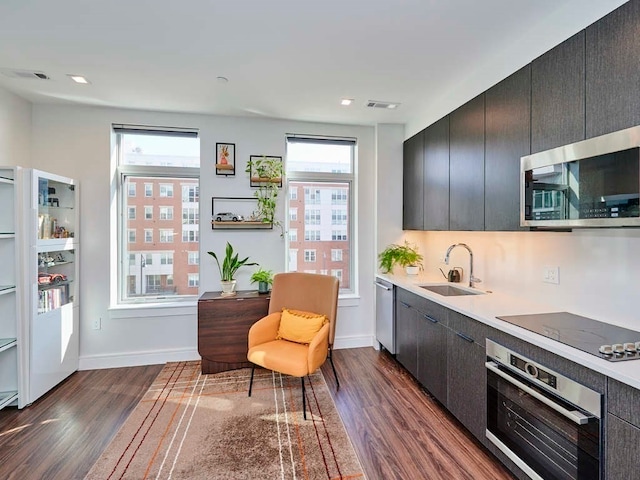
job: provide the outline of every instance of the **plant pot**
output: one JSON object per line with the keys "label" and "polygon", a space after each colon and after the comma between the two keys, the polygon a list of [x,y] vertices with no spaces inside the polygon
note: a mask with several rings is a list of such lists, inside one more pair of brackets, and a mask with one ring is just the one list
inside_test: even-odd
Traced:
{"label": "plant pot", "polygon": [[269,289],[269,284],[266,282],[261,281],[259,282],[258,283],[258,293],[268,293]]}
{"label": "plant pot", "polygon": [[236,280],[232,280],[230,281],[221,281],[222,295],[223,296],[231,296],[236,295],[235,289],[236,285]]}
{"label": "plant pot", "polygon": [[419,271],[419,266],[406,266],[405,268],[407,276],[408,275],[418,275]]}

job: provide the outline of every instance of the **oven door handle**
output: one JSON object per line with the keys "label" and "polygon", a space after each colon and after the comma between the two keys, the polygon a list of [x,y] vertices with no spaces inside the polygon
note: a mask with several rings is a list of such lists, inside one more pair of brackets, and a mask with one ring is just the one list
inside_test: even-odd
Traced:
{"label": "oven door handle", "polygon": [[521,382],[499,369],[497,364],[494,362],[486,362],[486,368],[519,388],[535,398],[564,416],[575,423],[581,425],[587,424],[592,417],[587,416],[576,410],[572,411],[568,410],[562,406]]}

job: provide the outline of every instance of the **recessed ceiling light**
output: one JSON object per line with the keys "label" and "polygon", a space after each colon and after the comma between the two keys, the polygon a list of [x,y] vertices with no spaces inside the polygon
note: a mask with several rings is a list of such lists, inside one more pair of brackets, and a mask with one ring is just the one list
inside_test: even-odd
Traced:
{"label": "recessed ceiling light", "polygon": [[398,104],[397,104],[392,103],[387,106],[388,109],[394,109],[398,107]]}
{"label": "recessed ceiling light", "polygon": [[348,106],[352,104],[353,103],[353,99],[349,99],[345,98],[341,100],[341,105],[346,106]]}
{"label": "recessed ceiling light", "polygon": [[80,75],[68,74],[69,77],[75,82],[81,84],[88,84],[90,83],[87,79],[86,77]]}

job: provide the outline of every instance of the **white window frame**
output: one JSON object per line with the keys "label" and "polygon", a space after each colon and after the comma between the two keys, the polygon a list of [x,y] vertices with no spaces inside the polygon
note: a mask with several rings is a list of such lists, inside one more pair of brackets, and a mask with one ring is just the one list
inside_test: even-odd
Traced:
{"label": "white window frame", "polygon": [[[304,135],[287,134],[287,141],[303,141],[323,143],[337,142],[342,143],[348,143],[352,145],[350,173],[340,172],[311,172],[287,170],[286,175],[287,182],[303,182],[342,183],[347,184],[347,199],[344,203],[348,217],[348,228],[345,229],[347,238],[345,242],[349,251],[349,258],[350,286],[348,290],[341,287],[340,297],[357,296],[359,287],[356,260],[358,255],[354,232],[356,232],[358,220],[355,215],[357,194],[356,169],[357,139],[353,138],[324,137]],[[291,192],[297,189],[298,185],[287,185],[290,193],[288,197],[289,201],[293,200]],[[285,248],[290,251],[289,240]],[[286,261],[287,268],[290,262]],[[341,190],[341,186],[336,189]],[[289,224],[287,219],[287,229]],[[298,269],[302,266],[298,265]]]}
{"label": "white window frame", "polygon": [[153,229],[146,229],[145,227],[144,232],[144,242],[147,243],[153,243]]}
{"label": "white window frame", "polygon": [[173,216],[174,208],[173,206],[160,206],[159,209],[159,219],[162,220],[173,220]]}
{"label": "white window frame", "polygon": [[317,261],[316,250],[317,249],[304,249],[304,257],[303,261],[306,263],[314,263]]}
{"label": "white window frame", "polygon": [[190,265],[199,265],[199,251],[188,251],[188,260],[187,264]]}

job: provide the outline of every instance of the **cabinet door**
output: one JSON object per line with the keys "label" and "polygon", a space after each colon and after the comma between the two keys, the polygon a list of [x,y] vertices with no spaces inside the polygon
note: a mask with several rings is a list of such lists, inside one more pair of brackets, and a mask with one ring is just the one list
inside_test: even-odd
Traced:
{"label": "cabinet door", "polygon": [[484,348],[460,336],[456,330],[447,330],[447,367],[448,375],[447,398],[447,409],[481,442],[485,442],[486,420],[486,353]]}
{"label": "cabinet door", "polygon": [[630,1],[590,26],[586,30],[586,137],[589,138],[640,124],[640,96],[637,89],[640,84],[640,36],[637,29],[640,24],[640,1]]}
{"label": "cabinet door", "polygon": [[606,418],[607,422],[605,438],[606,453],[605,470],[605,478],[616,479],[626,479],[637,478],[640,467],[640,451],[637,446],[640,445],[640,428],[624,421],[612,414],[607,414]]}
{"label": "cabinet door", "polygon": [[417,377],[417,311],[404,301],[400,300],[396,302],[396,359],[415,377]]}
{"label": "cabinet door", "polygon": [[447,402],[447,367],[446,348],[447,344],[446,329],[435,316],[420,312],[418,316],[418,380],[433,396],[446,406]]}
{"label": "cabinet door", "polygon": [[531,63],[531,151],[534,153],[582,140],[584,139],[585,113],[585,103],[584,30],[536,59]]}
{"label": "cabinet door", "polygon": [[403,146],[403,230],[423,230],[424,202],[423,194],[424,190],[424,156],[423,145],[424,131],[423,131],[406,140]]}
{"label": "cabinet door", "polygon": [[425,131],[424,141],[424,230],[449,230],[449,117],[447,116],[428,127]]}
{"label": "cabinet door", "polygon": [[486,138],[485,142],[485,230],[498,231],[520,230],[520,157],[530,154],[530,101],[531,95],[530,82],[531,68],[528,66],[515,73],[486,92],[485,103]]}
{"label": "cabinet door", "polygon": [[450,191],[449,198],[450,230],[484,230],[484,164],[485,96],[482,94],[450,114]]}

